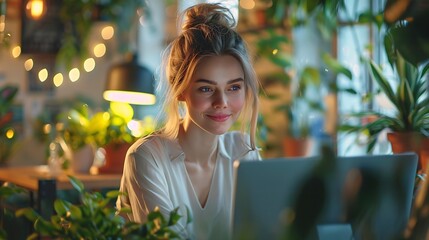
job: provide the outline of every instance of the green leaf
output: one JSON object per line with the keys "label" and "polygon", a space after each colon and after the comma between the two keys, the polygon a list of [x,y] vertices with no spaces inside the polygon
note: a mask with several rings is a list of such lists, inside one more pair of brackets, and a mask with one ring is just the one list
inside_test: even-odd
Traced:
{"label": "green leaf", "polygon": [[356,95],[358,94],[354,88],[338,88],[338,91],[341,92],[346,92],[351,94]]}
{"label": "green leaf", "polygon": [[110,191],[106,193],[106,197],[111,199],[115,199],[119,196],[122,195],[120,191],[116,190],[112,190],[114,191]]}
{"label": "green leaf", "polygon": [[61,216],[66,216],[70,208],[71,205],[72,204],[64,200],[60,199],[56,199],[54,203],[54,208],[57,214]]}
{"label": "green leaf", "polygon": [[70,217],[73,219],[82,219],[83,215],[82,217],[82,212],[80,208],[74,205],[71,205],[70,208]]}
{"label": "green leaf", "polygon": [[423,78],[426,74],[429,69],[429,63],[427,63],[423,68],[423,70],[421,72],[420,78]]}
{"label": "green leaf", "polygon": [[376,81],[384,93],[391,102],[399,109],[400,107],[396,98],[396,96],[388,80],[384,77],[383,73],[376,63],[375,65],[375,63],[371,60],[370,61],[370,70],[372,78]]}
{"label": "green leaf", "polygon": [[30,208],[21,208],[23,209],[18,209],[15,213],[16,216],[19,217],[23,216],[27,219],[34,222],[36,219],[40,217],[40,216],[34,209]]}
{"label": "green leaf", "polygon": [[330,70],[337,74],[342,74],[346,76],[347,78],[351,80],[353,78],[352,73],[348,68],[341,64],[340,63],[337,59],[334,58],[329,54],[326,53],[322,55],[322,58],[323,60]]}
{"label": "green leaf", "polygon": [[193,221],[193,217],[188,207],[186,207],[187,217],[187,224],[191,223]]}
{"label": "green leaf", "polygon": [[179,220],[181,217],[182,216],[178,214],[179,207],[178,209],[178,207],[176,208],[172,211],[170,213],[169,220],[167,224],[169,226],[175,225]]}
{"label": "green leaf", "polygon": [[311,84],[312,84],[315,86],[319,86],[321,82],[321,80],[320,73],[318,69],[314,67],[305,67],[302,72],[301,75],[300,80],[300,84],[306,85]]}
{"label": "green leaf", "polygon": [[75,177],[71,175],[68,175],[68,177],[70,181],[73,186],[78,192],[83,193],[84,191],[84,186],[82,182]]}
{"label": "green leaf", "polygon": [[47,221],[40,218],[39,218],[35,221],[34,225],[34,229],[42,235],[52,236],[53,232],[55,231],[55,227],[52,225]]}

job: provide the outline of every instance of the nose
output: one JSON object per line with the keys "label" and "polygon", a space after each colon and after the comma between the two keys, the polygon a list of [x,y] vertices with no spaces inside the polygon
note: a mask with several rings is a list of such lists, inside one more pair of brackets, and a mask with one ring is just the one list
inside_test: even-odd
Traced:
{"label": "nose", "polygon": [[215,109],[219,109],[226,108],[227,106],[227,97],[224,93],[220,92],[217,92],[214,96],[213,106]]}

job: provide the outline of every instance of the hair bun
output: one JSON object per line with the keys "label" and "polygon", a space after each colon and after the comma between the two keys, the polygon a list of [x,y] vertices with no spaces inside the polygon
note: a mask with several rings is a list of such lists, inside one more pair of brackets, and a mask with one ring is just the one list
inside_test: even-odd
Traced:
{"label": "hair bun", "polygon": [[204,24],[209,25],[220,25],[224,26],[228,28],[235,28],[236,22],[233,15],[228,8],[223,6],[218,3],[202,3],[190,7],[184,11],[184,21],[182,26],[182,30],[185,31],[188,29],[196,27],[196,26]]}

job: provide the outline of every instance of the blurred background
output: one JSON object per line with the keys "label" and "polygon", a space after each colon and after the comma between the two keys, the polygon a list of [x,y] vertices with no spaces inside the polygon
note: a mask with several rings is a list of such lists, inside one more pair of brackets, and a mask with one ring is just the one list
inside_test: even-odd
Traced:
{"label": "blurred background", "polygon": [[[130,142],[153,131],[157,123],[156,116],[161,102],[156,89],[163,50],[178,33],[177,22],[178,13],[187,7],[203,1],[183,0],[86,0],[0,0],[1,11],[0,22],[0,105],[0,157],[2,165],[36,165],[46,163],[49,155],[49,143],[61,137],[73,150],[89,143],[98,149],[112,142]],[[427,59],[427,45],[420,47],[419,43],[428,42],[423,23],[428,11],[427,1],[408,1],[358,0],[344,1],[240,0],[208,1],[225,3],[237,18],[237,30],[247,41],[257,74],[261,82],[261,109],[258,137],[264,158],[284,156],[309,156],[318,154],[320,144],[332,145],[338,155],[360,155],[370,153],[391,153],[392,149],[386,134],[393,129],[380,124],[376,131],[361,127],[380,118],[381,114],[394,116],[399,111],[374,78],[369,62],[373,60],[395,89],[400,83],[393,63],[396,59],[389,51],[388,39],[395,40],[394,46],[412,66],[421,66]],[[136,90],[147,95],[110,99],[107,90]],[[401,22],[404,27],[411,25],[412,29],[406,28],[385,38]],[[289,148],[290,142],[297,144]],[[410,35],[416,41],[410,42]]]}

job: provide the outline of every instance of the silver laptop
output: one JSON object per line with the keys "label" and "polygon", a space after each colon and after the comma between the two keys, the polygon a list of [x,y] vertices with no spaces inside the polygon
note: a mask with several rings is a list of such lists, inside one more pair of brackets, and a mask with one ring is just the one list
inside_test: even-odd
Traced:
{"label": "silver laptop", "polygon": [[286,158],[268,159],[261,161],[237,161],[235,165],[235,188],[233,218],[232,222],[233,228],[232,239],[317,239],[321,240],[326,239],[394,239],[400,236],[405,228],[410,214],[417,166],[417,155],[413,153],[404,154],[322,158],[318,157],[302,158]]}

